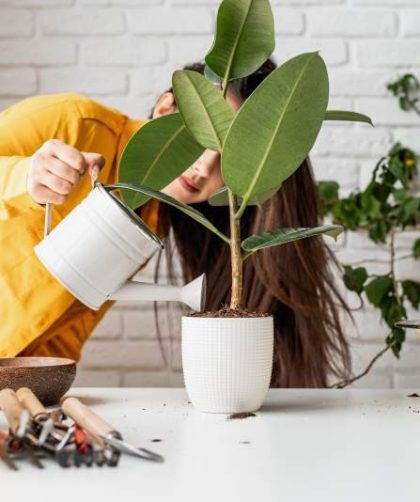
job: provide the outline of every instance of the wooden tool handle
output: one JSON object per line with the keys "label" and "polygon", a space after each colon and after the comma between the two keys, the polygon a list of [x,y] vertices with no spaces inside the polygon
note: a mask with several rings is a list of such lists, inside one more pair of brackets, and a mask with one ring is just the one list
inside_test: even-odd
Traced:
{"label": "wooden tool handle", "polygon": [[79,400],[73,397],[66,397],[61,402],[61,406],[64,413],[80,425],[89,433],[95,436],[104,435],[115,432],[115,428],[113,427],[96,414]]}
{"label": "wooden tool handle", "polygon": [[4,389],[0,391],[0,407],[3,411],[7,419],[10,429],[15,435],[19,427],[20,423],[21,414],[24,409],[18,399],[15,393],[12,389]]}
{"label": "wooden tool handle", "polygon": [[21,403],[30,413],[33,418],[40,414],[46,414],[47,411],[42,404],[38,399],[34,393],[28,388],[22,387],[16,391],[16,395]]}

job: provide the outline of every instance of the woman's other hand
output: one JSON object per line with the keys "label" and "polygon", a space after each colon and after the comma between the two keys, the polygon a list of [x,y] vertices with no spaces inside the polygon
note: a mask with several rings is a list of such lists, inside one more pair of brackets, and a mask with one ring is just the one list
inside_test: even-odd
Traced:
{"label": "woman's other hand", "polygon": [[74,187],[78,185],[81,178],[86,172],[92,173],[93,169],[96,167],[102,168],[105,163],[104,157],[96,153],[92,153],[82,152],[60,140],[54,139],[45,142],[39,150],[32,156],[32,160],[28,175],[27,184],[27,189],[29,194],[34,201],[40,204],[51,203],[58,205],[64,203],[67,199]]}

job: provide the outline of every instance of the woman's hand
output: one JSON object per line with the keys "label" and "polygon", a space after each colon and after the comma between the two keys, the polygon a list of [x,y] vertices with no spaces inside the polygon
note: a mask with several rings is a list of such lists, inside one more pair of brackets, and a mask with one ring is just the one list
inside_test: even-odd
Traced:
{"label": "woman's hand", "polygon": [[81,178],[86,172],[91,172],[96,167],[102,168],[105,163],[105,159],[99,154],[82,152],[60,140],[53,139],[45,142],[39,150],[32,156],[32,160],[28,175],[27,184],[27,189],[29,194],[34,201],[40,204],[51,203],[58,205],[64,203],[67,199],[74,187],[78,185]]}

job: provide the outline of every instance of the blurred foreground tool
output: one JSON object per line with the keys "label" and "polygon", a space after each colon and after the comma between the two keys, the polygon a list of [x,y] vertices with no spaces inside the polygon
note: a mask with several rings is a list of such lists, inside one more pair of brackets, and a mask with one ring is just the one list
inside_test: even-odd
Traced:
{"label": "blurred foreground tool", "polygon": [[89,408],[76,398],[72,397],[64,397],[61,403],[63,412],[79,424],[91,435],[99,439],[104,444],[105,448],[112,457],[123,453],[143,459],[158,462],[163,462],[164,458],[160,455],[144,448],[139,448],[127,443],[123,440],[122,435],[112,426],[106,422]]}
{"label": "blurred foreground tool", "polygon": [[62,409],[50,411],[46,409],[29,388],[19,388],[16,393],[10,389],[0,390],[0,408],[5,414],[9,427],[9,432],[0,432],[0,458],[10,469],[17,470],[16,460],[27,459],[39,468],[44,468],[39,459],[47,455],[57,462],[61,467],[100,466],[107,465],[113,467],[118,465],[121,453],[125,453],[143,459],[162,463],[163,457],[145,448],[137,448],[123,441],[121,434],[76,398],[70,397],[62,399]]}
{"label": "blurred foreground tool", "polygon": [[22,388],[17,391],[17,395],[20,401],[30,413],[32,421],[31,426],[31,430],[28,437],[32,444],[48,452],[58,463],[62,467],[69,467],[74,466],[79,467],[84,464],[89,467],[95,464],[101,467],[105,462],[104,453],[89,441],[87,433],[75,423],[69,424],[65,423],[63,413],[59,410],[47,411],[29,388]]}
{"label": "blurred foreground tool", "polygon": [[88,466],[95,465],[102,466],[106,461],[103,450],[94,447],[94,443],[89,441],[87,433],[74,423],[68,424],[64,422],[61,410],[47,411],[30,389],[22,388],[15,392],[10,389],[6,389],[0,392],[0,407],[3,411],[9,424],[9,432],[0,433],[0,457],[10,469],[17,470],[16,460],[27,459],[40,468],[44,467],[38,458],[45,458],[46,454],[54,459],[61,467],[80,466],[84,464]]}
{"label": "blurred foreground tool", "polygon": [[0,458],[10,469],[14,470],[18,470],[18,468],[12,457],[9,446],[9,436],[7,432],[0,430]]}
{"label": "blurred foreground tool", "polygon": [[0,407],[5,415],[8,422],[9,428],[8,434],[3,433],[0,442],[1,457],[12,469],[17,470],[16,460],[26,459],[38,468],[44,468],[40,460],[43,456],[42,451],[30,440],[31,427],[29,414],[21,404],[17,396],[13,390],[9,389],[3,389],[0,393]]}

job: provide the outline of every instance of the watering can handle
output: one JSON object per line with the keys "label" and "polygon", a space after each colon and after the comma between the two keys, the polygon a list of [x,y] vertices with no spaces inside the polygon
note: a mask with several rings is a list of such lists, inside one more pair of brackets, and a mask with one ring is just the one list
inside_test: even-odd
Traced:
{"label": "watering can handle", "polygon": [[51,230],[51,217],[52,207],[52,203],[46,203],[45,207],[45,211],[44,230],[44,238],[48,236]]}
{"label": "watering can handle", "polygon": [[[46,211],[45,210],[44,232],[44,238],[47,237],[51,230],[51,221],[52,207],[52,203],[47,202],[45,207]],[[91,181],[92,185],[92,188],[95,188],[97,181],[100,169],[100,167],[96,165],[95,165],[90,172]]]}

